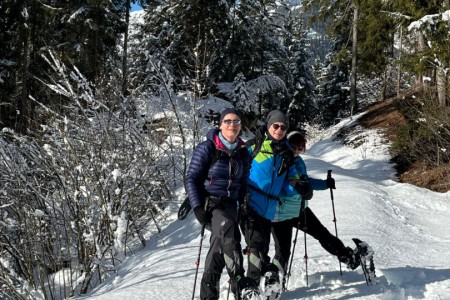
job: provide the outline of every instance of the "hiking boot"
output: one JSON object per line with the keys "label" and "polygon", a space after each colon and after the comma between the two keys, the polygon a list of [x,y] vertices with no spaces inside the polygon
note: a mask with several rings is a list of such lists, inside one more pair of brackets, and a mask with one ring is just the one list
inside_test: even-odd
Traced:
{"label": "hiking boot", "polygon": [[345,253],[342,255],[338,256],[339,261],[340,261],[345,264],[346,264],[348,269],[355,270],[359,265],[360,267],[360,256],[356,247],[354,250],[349,247],[345,247]]}

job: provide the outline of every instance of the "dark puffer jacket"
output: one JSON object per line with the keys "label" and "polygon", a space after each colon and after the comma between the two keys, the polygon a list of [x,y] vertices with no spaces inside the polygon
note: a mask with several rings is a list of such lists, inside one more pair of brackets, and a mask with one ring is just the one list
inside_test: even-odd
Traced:
{"label": "dark puffer jacket", "polygon": [[[231,152],[223,145],[218,136],[220,129],[211,129],[207,135],[207,140],[199,144],[194,150],[192,158],[190,163],[186,180],[186,188],[192,208],[203,205],[207,196],[210,195],[218,197],[228,197],[237,201],[242,201],[247,193],[247,183],[250,170],[250,157],[246,145],[242,140],[238,138],[238,145],[234,151]],[[216,157],[217,161],[211,165],[211,164]]]}

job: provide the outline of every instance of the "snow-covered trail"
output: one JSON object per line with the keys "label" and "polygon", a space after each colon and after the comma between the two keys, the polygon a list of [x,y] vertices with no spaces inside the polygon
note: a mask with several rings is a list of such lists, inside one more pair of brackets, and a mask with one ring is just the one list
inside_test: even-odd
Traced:
{"label": "snow-covered trail", "polygon": [[[311,237],[307,236],[308,266],[308,287],[306,281],[303,233],[299,232],[288,290],[282,295],[283,299],[450,299],[450,191],[444,194],[436,193],[407,184],[398,183],[393,176],[394,171],[389,163],[384,150],[379,148],[378,136],[372,133],[367,136],[367,147],[372,153],[362,156],[360,150],[345,147],[329,138],[325,138],[311,146],[304,158],[311,177],[326,178],[327,170],[331,169],[337,188],[334,192],[334,198],[338,235],[346,245],[353,247],[352,237],[357,237],[371,245],[376,253],[374,257],[377,274],[377,285],[367,286],[360,270],[350,271],[342,265],[343,275],[340,276],[338,260],[329,254]],[[101,299],[161,299],[178,300],[191,299],[195,272],[195,265],[200,243],[200,227],[191,213],[185,221],[177,221],[173,212],[168,219],[168,225],[158,237],[152,237],[145,250],[127,259],[119,269],[116,276],[103,284],[88,296],[78,298]],[[334,234],[333,213],[329,191],[315,191],[310,207],[328,229]],[[196,291],[197,300],[204,259],[209,247],[209,233],[205,234]],[[221,284],[221,299],[227,299],[228,277],[224,272]]]}

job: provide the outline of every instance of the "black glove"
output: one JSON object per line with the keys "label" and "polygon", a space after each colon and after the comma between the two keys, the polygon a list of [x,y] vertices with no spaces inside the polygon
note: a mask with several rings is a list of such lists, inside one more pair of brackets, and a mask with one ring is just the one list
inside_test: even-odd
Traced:
{"label": "black glove", "polygon": [[248,193],[243,197],[244,198],[239,200],[239,221],[241,221],[247,218],[249,210],[250,204],[250,194]]}
{"label": "black glove", "polygon": [[313,190],[311,184],[308,182],[310,181],[299,181],[294,187],[298,193],[302,196],[302,199],[307,200],[308,200],[312,199],[313,195]]}
{"label": "black glove", "polygon": [[326,180],[327,187],[331,189],[336,189],[335,182],[334,178],[330,177],[329,176]]}
{"label": "black glove", "polygon": [[210,222],[210,217],[209,215],[202,206],[198,206],[194,208],[194,215],[201,225],[203,225]]}

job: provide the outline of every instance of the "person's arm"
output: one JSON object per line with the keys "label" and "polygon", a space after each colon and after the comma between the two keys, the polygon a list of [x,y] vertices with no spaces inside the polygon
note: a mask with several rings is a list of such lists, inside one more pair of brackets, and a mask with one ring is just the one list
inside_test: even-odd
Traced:
{"label": "person's arm", "polygon": [[307,173],[306,166],[303,160],[300,156],[296,156],[294,161],[295,171],[296,176],[290,176],[289,180],[289,184],[294,187],[300,180],[302,176],[307,176]]}
{"label": "person's arm", "polygon": [[193,209],[204,204],[206,192],[204,185],[205,180],[207,179],[208,173],[210,166],[210,161],[213,155],[214,147],[211,142],[206,141],[201,143],[194,149],[190,164],[188,170],[186,180],[186,190],[188,194],[190,201],[191,206]]}
{"label": "person's arm", "polygon": [[250,170],[252,161],[251,156],[247,148],[243,148],[245,149],[239,150],[243,152],[242,158],[243,156],[243,173],[240,181],[241,185],[240,186],[239,197],[239,201],[243,201],[248,192],[248,179],[250,174]]}
{"label": "person's arm", "polygon": [[308,176],[307,171],[306,165],[304,161],[301,157],[302,156],[297,156],[295,160],[295,164],[296,168],[297,169],[299,174],[299,178],[296,180],[291,180],[290,183],[293,187],[294,186],[299,182],[300,178],[301,177],[306,178],[304,177],[305,175],[313,190],[324,190],[328,189],[328,186],[326,180],[324,180],[313,178]]}

